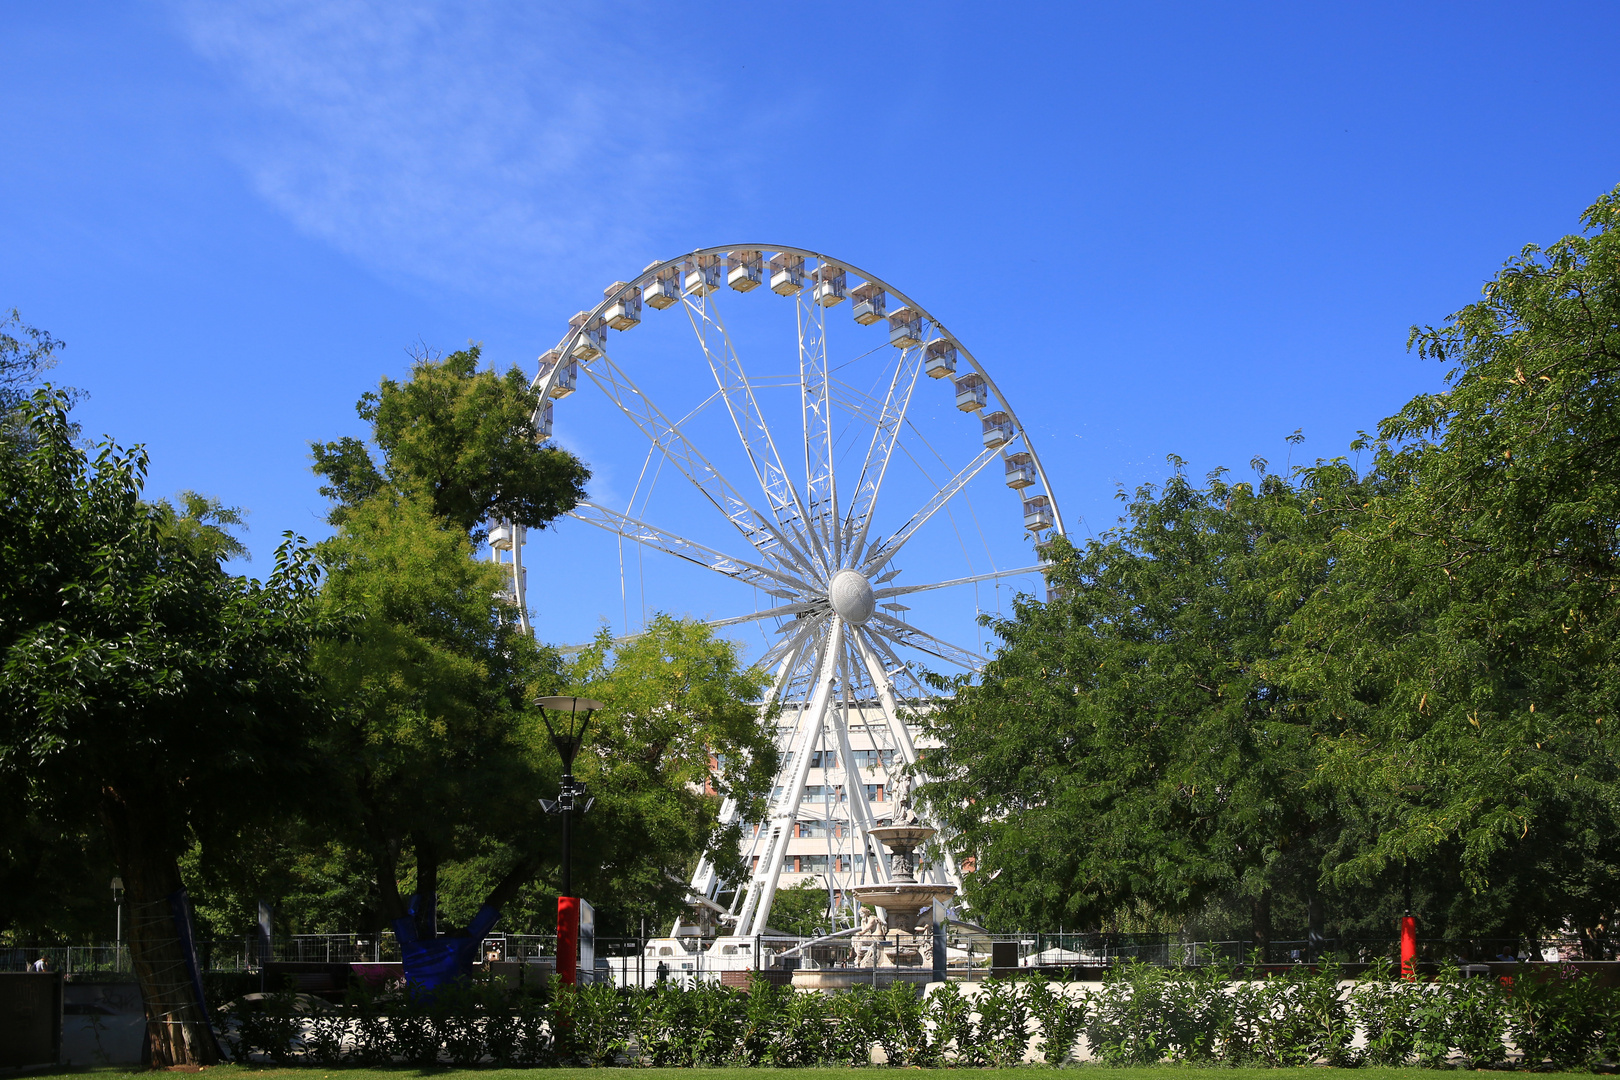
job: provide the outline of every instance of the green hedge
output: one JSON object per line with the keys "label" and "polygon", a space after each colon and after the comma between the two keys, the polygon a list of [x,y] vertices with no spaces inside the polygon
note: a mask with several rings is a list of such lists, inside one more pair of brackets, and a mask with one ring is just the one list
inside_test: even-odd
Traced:
{"label": "green hedge", "polygon": [[908,983],[877,990],[861,986],[830,994],[798,992],[757,979],[746,993],[710,985],[619,991],[601,984],[541,997],[472,983],[433,996],[356,997],[328,1012],[313,1012],[311,999],[283,993],[222,1009],[221,1034],[237,1059],[323,1066],[405,1064],[764,1066],[868,1065],[876,1048],[895,1066],[1006,1066],[1032,1060],[1060,1066],[1082,1053],[1104,1064],[1330,1065],[1598,1068],[1620,1060],[1620,992],[1573,973],[1510,984],[1443,973],[1437,981],[1404,981],[1378,969],[1346,988],[1333,968],[1254,980],[1232,979],[1230,970],[1161,968],[1122,966],[1096,989],[1025,980],[940,985],[924,998]]}

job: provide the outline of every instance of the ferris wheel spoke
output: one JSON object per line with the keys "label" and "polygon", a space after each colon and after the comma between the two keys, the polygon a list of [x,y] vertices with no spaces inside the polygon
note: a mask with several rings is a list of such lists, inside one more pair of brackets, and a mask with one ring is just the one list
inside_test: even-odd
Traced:
{"label": "ferris wheel spoke", "polygon": [[713,629],[753,622],[769,618],[797,616],[815,610],[824,610],[828,607],[824,602],[813,601],[789,604],[738,616],[706,621],[703,625]]}
{"label": "ferris wheel spoke", "polygon": [[858,559],[865,542],[886,471],[912,399],[921,370],[924,346],[920,345],[901,350],[882,410],[873,433],[843,528],[844,540],[835,554],[839,566]]}
{"label": "ferris wheel spoke", "polygon": [[759,551],[780,564],[800,572],[809,572],[815,565],[778,530],[772,520],[759,513],[708,460],[604,351],[597,360],[583,369],[609,399],[742,534]]}
{"label": "ferris wheel spoke", "polygon": [[860,569],[863,575],[869,576],[882,565],[891,560],[918,531],[994,459],[999,455],[999,448],[986,448],[975,459],[939,488],[935,495],[892,536],[886,540],[874,543]]}
{"label": "ferris wheel spoke", "polygon": [[863,421],[871,426],[876,427],[881,419],[883,404],[864,392],[838,379],[832,379],[831,400],[852,417]]}
{"label": "ferris wheel spoke", "polygon": [[1041,573],[1048,569],[1045,564],[995,571],[933,583],[902,586],[893,586],[874,590],[874,599],[881,600],[898,596],[1034,573]]}
{"label": "ferris wheel spoke", "polygon": [[569,516],[651,548],[662,551],[729,577],[755,586],[771,595],[790,600],[807,590],[807,585],[797,577],[751,562],[733,557],[639,520],[598,505],[586,502],[578,504]]}
{"label": "ferris wheel spoke", "polygon": [[[804,652],[810,643],[817,639],[820,629],[824,625],[826,617],[822,616],[801,620],[803,625],[792,629],[788,637],[771,647],[760,659],[759,665],[767,668],[780,660],[796,656],[802,661]],[[792,669],[797,673],[798,668]]]}
{"label": "ferris wheel spoke", "polygon": [[[876,818],[867,795],[863,777],[855,764],[848,729],[852,695],[846,692],[833,719],[839,759],[844,765],[845,790],[848,794],[853,818],[851,823],[857,850],[866,853],[869,847],[867,830],[876,825]],[[848,639],[840,659],[841,677],[846,688],[850,685],[852,668]],[[880,860],[873,868],[877,880],[887,880],[885,869]]]}
{"label": "ferris wheel spoke", "polygon": [[[782,459],[713,295],[696,302],[689,296],[683,300],[691,325],[731,416],[736,432],[779,527],[793,531],[811,554],[816,554],[813,546],[805,542],[802,529],[808,528],[808,516],[799,492],[787,474]],[[720,336],[719,348],[712,348],[709,338],[711,329]]]}
{"label": "ferris wheel spoke", "polygon": [[854,637],[854,646],[861,662],[860,666],[871,681],[876,695],[888,720],[891,736],[899,749],[906,765],[913,765],[917,759],[916,750],[900,711],[892,681],[873,645],[874,635],[869,635],[863,627]]}
{"label": "ferris wheel spoke", "polygon": [[877,613],[870,621],[879,625],[881,633],[891,640],[947,661],[970,671],[978,671],[985,662],[985,658],[882,613]]}
{"label": "ferris wheel spoke", "polygon": [[903,676],[909,680],[916,693],[909,695],[911,702],[919,704],[929,695],[910,662],[900,658],[885,638],[877,634],[867,634],[862,641],[875,652],[880,661],[877,669],[899,699],[907,696],[900,693],[898,677]]}
{"label": "ferris wheel spoke", "polygon": [[[801,405],[805,451],[805,488],[811,516],[805,525],[816,537],[823,551],[830,552],[836,548],[838,507],[834,462],[830,386],[826,345],[826,309],[810,301],[801,294],[796,303],[797,310]],[[830,557],[823,569],[830,574],[833,561]]]}

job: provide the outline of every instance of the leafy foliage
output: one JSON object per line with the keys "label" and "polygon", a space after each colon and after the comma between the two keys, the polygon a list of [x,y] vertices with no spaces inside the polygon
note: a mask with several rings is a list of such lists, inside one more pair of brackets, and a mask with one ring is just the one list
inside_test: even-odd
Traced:
{"label": "leafy foliage", "polygon": [[739,669],[733,647],[696,626],[662,618],[635,642],[616,645],[605,636],[566,668],[557,654],[522,635],[496,594],[503,588],[499,570],[472,558],[486,521],[499,517],[540,528],[582,499],[588,470],[569,454],[535,440],[532,419],[541,402],[520,371],[478,371],[478,347],[442,357],[419,355],[406,381],[385,380],[357,406],[372,432],[372,446],[352,438],[314,444],[315,471],[324,477],[339,534],[321,547],[330,572],[323,600],[355,621],[350,633],[324,646],[317,659],[331,695],[344,703],[344,718],[328,749],[345,766],[341,803],[328,814],[346,848],[365,852],[375,869],[375,897],[388,919],[405,915],[407,887],[422,897],[417,933],[429,937],[435,908],[452,920],[468,920],[481,904],[507,909],[531,931],[549,922],[554,894],[538,874],[558,861],[555,824],[541,814],[537,796],[555,788],[559,765],[531,702],[538,695],[570,691],[606,701],[574,770],[597,795],[591,813],[577,819],[577,888],[599,903],[602,930],[672,913],[684,901],[680,881],[704,853],[736,872],[738,826],[717,827],[719,800],[731,796],[750,808],[769,782],[773,754],[752,701],[762,689],[758,674]]}
{"label": "leafy foliage", "polygon": [[633,915],[668,917],[684,904],[685,881],[699,856],[713,859],[721,876],[735,880],[746,877],[740,854],[741,825],[719,825],[721,800],[736,799],[744,821],[758,819],[775,773],[774,718],[757,704],[766,686],[764,673],[740,666],[736,647],[700,624],[659,615],[640,636],[616,644],[605,631],[567,667],[569,692],[604,701],[574,770],[599,798],[595,808],[579,820],[582,849],[593,852],[585,880],[604,897],[614,897],[626,930]]}
{"label": "leafy foliage", "polygon": [[342,1010],[314,1013],[291,994],[274,995],[263,1007],[230,1006],[225,1027],[239,1059],[309,1064],[474,1064],[812,1067],[870,1065],[877,1050],[889,1067],[1019,1065],[1033,1056],[1055,1067],[1083,1057],[1108,1065],[1272,1066],[1496,1066],[1594,1068],[1616,1061],[1615,1028],[1620,992],[1581,975],[1509,985],[1493,979],[1461,979],[1453,969],[1431,983],[1394,978],[1386,967],[1347,985],[1333,968],[1303,969],[1280,978],[1233,979],[1231,969],[1181,969],[1126,965],[1093,987],[1026,980],[939,984],[925,994],[903,982],[876,991],[862,985],[828,994],[773,986],[761,977],[745,993],[710,983],[618,992],[606,984],[560,989],[551,997],[469,983],[432,997],[352,998]]}
{"label": "leafy foliage", "polygon": [[777,891],[771,906],[770,921],[773,928],[795,935],[810,936],[826,933],[833,929],[829,917],[829,898],[827,888],[819,879],[811,878]]}
{"label": "leafy foliage", "polygon": [[1298,493],[1278,477],[1231,485],[1217,475],[1201,490],[1178,474],[1159,492],[1143,487],[1128,504],[1128,526],[1076,549],[1057,539],[1051,580],[1060,597],[1048,605],[1020,597],[1012,617],[991,623],[1005,643],[977,686],[965,682],[928,722],[944,749],[929,765],[933,781],[921,790],[954,833],[959,857],[972,857],[981,871],[966,879],[967,895],[980,919],[1027,926],[1097,924],[1117,909],[1139,899],[1171,912],[1194,912],[1220,890],[1239,890],[1261,902],[1278,882],[1300,878],[1325,813],[1302,788],[1313,732],[1295,697],[1267,676],[1275,637],[1326,572],[1319,550],[1322,525]]}
{"label": "leafy foliage", "polygon": [[[276,568],[263,583],[227,575],[217,561],[230,546],[213,532],[220,517],[199,521],[168,505],[142,501],[146,456],[104,442],[92,458],[77,445],[64,394],[41,389],[18,412],[26,434],[16,455],[0,455],[0,630],[0,779],[8,793],[8,818],[33,813],[64,832],[99,819],[125,882],[132,911],[168,910],[169,898],[183,887],[177,858],[197,841],[228,849],[238,829],[296,808],[321,764],[309,749],[327,716],[308,662],[321,623],[315,603],[316,569],[308,551],[289,536],[278,552]],[[213,1043],[180,962],[174,937],[151,917],[132,919],[129,941],[146,1003],[153,1064],[214,1060]]]}
{"label": "leafy foliage", "polygon": [[477,369],[481,349],[476,345],[446,356],[418,355],[406,382],[383,378],[377,391],[365,393],[357,404],[359,417],[371,425],[374,444],[383,456],[380,464],[363,441],[350,437],[312,444],[316,472],[327,479],[320,492],[336,501],[334,523],[378,496],[422,499],[435,516],[480,540],[484,521],[506,518],[530,528],[541,528],[582,500],[589,470],[568,452],[535,440],[532,419],[542,401],[516,366],[502,375]]}
{"label": "leafy foliage", "polygon": [[1436,864],[1450,869],[1447,922],[1533,934],[1568,917],[1596,952],[1614,923],[1620,807],[1613,708],[1620,682],[1613,644],[1620,629],[1616,525],[1620,512],[1620,201],[1611,193],[1586,212],[1590,235],[1568,236],[1544,251],[1529,246],[1485,287],[1484,297],[1437,328],[1414,329],[1412,341],[1422,354],[1450,364],[1445,393],[1418,396],[1357,447],[1373,450],[1376,485],[1364,493],[1346,492],[1338,465],[1306,471],[1303,482],[1344,524],[1332,542],[1336,584],[1315,597],[1288,634],[1289,678],[1339,728],[1323,746],[1321,783],[1356,826],[1356,843],[1337,856],[1334,876],[1365,880],[1393,866]]}
{"label": "leafy foliage", "polygon": [[4,665],[0,768],[8,787],[40,807],[97,807],[106,799],[141,803],[170,858],[184,851],[191,837],[218,835],[221,828],[276,807],[279,794],[306,782],[316,764],[304,748],[325,717],[305,662],[320,626],[314,603],[316,570],[308,552],[291,539],[279,550],[276,569],[263,583],[224,574],[217,562],[230,546],[172,507],[142,502],[145,454],[104,443],[92,460],[74,444],[64,396],[40,390],[25,409],[35,445],[21,458],[0,460],[0,558],[11,572],[0,576],[0,651]]}
{"label": "leafy foliage", "polygon": [[403,918],[407,909],[398,887],[400,854],[407,847],[415,860],[419,893],[437,894],[437,868],[445,861],[474,853],[478,836],[544,831],[533,794],[539,787],[544,753],[538,715],[529,704],[535,694],[554,688],[559,680],[557,659],[504,617],[494,596],[500,587],[500,570],[476,559],[465,533],[445,526],[422,501],[378,499],[350,508],[337,535],[320,547],[329,576],[322,597],[329,610],[350,620],[349,632],[320,645],[314,660],[332,699],[341,703],[340,723],[330,733],[326,752],[343,770],[337,805],[328,820],[348,846],[367,852],[376,869],[378,892],[388,918]]}
{"label": "leafy foliage", "polygon": [[1051,603],[1021,599],[1011,617],[990,623],[1004,643],[978,687],[964,684],[932,720],[942,744],[924,791],[951,829],[958,858],[976,867],[965,888],[979,920],[1011,926],[1102,926],[1124,913],[1198,922],[1203,912],[1245,901],[1256,945],[1268,942],[1274,901],[1300,926],[1332,900],[1341,932],[1386,935],[1400,895],[1410,893],[1428,932],[1457,937],[1538,937],[1569,926],[1595,957],[1613,952],[1620,899],[1620,761],[1613,711],[1620,680],[1620,227],[1620,188],[1587,210],[1584,233],[1520,253],[1485,288],[1483,300],[1410,338],[1420,355],[1450,364],[1445,392],[1418,396],[1352,448],[1372,454],[1365,473],[1336,458],[1275,476],[1256,458],[1257,483],[1232,483],[1218,470],[1197,487],[1180,474],[1129,499],[1121,527],[1077,549],[1054,542]]}

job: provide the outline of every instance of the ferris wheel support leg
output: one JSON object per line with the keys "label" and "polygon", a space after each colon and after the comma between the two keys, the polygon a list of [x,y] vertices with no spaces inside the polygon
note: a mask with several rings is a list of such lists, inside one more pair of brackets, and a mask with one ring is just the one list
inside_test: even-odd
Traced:
{"label": "ferris wheel support leg", "polygon": [[[906,725],[898,714],[898,707],[892,684],[884,672],[881,661],[862,634],[857,633],[853,636],[874,686],[878,688],[880,701],[885,711],[890,717],[891,726],[896,733],[908,765],[915,763],[916,753]],[[960,890],[962,883],[960,871],[951,853],[942,847],[944,862],[945,883],[955,884]]]}
{"label": "ferris wheel support leg", "polygon": [[521,525],[514,528],[515,536],[512,551],[513,558],[512,569],[514,595],[517,603],[518,621],[521,632],[525,635],[532,635],[533,632],[528,613],[526,597],[526,581],[523,565],[522,551],[527,538]]}
{"label": "ferris wheel support leg", "polygon": [[[851,791],[851,805],[854,811],[852,824],[858,843],[856,849],[865,858],[870,880],[880,882],[888,881],[887,868],[880,848],[871,841],[868,830],[874,826],[875,820],[866,796],[864,783],[858,768],[854,766],[847,726],[847,709],[841,709],[835,717],[834,724],[841,759],[845,764],[846,785]],[[845,685],[850,685],[846,678]]]}
{"label": "ferris wheel support leg", "polygon": [[808,722],[801,720],[792,748],[796,754],[792,784],[783,793],[784,797],[771,824],[772,829],[764,865],[757,869],[750,884],[750,893],[739,916],[738,933],[747,937],[764,932],[782,868],[783,859],[797,816],[811,761],[811,751],[820,740],[836,682],[844,632],[843,621],[835,615],[830,620],[828,638],[818,658],[818,682],[808,710]]}
{"label": "ferris wheel support leg", "polygon": [[917,757],[915,748],[906,724],[900,714],[892,685],[879,659],[861,633],[857,632],[852,636],[870,678],[879,695],[879,699],[907,765],[915,764]]}
{"label": "ferris wheel support leg", "polygon": [[[715,899],[719,888],[722,884],[715,871],[713,861],[706,856],[702,856],[691,882],[691,891],[697,895],[711,900]],[[734,799],[728,798],[724,800],[717,824],[723,827],[732,823],[737,815],[737,805]]]}
{"label": "ferris wheel support leg", "polygon": [[[691,882],[692,892],[709,899],[715,899],[719,890],[724,884],[715,873],[713,861],[704,855],[700,860]],[[790,675],[795,656],[788,656],[779,666],[770,691],[760,708],[760,717],[763,721],[773,703],[777,701]],[[739,808],[736,799],[728,798],[723,802],[718,822],[722,826],[731,824],[738,816]]]}

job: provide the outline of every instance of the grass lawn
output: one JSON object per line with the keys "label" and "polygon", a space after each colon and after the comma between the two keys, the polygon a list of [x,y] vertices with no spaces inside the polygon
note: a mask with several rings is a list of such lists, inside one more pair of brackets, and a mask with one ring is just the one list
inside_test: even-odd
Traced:
{"label": "grass lawn", "polygon": [[[908,1070],[879,1067],[775,1069],[765,1068],[599,1068],[484,1069],[348,1068],[287,1068],[223,1065],[204,1070],[214,1080],[357,1080],[370,1076],[380,1080],[405,1080],[416,1075],[442,1080],[598,1080],[647,1076],[648,1080],[746,1080],[766,1073],[815,1080],[895,1080],[898,1073],[925,1071],[983,1077],[993,1074],[1017,1075],[1030,1080],[1040,1066],[1026,1066],[1018,1069]],[[1286,1076],[1308,1073],[1314,1080],[1334,1074],[1348,1080],[1437,1080],[1440,1071],[1415,1068],[1382,1068],[1330,1069],[1314,1067],[1295,1069],[1239,1068],[1195,1068],[1184,1066],[1117,1068],[1081,1064],[1067,1068],[1106,1074],[1107,1080],[1158,1080],[1195,1073],[1233,1080],[1282,1080]],[[116,1068],[99,1067],[27,1073],[28,1078],[93,1075],[98,1080],[113,1080],[120,1077],[151,1077],[151,1072],[133,1072]],[[1536,1079],[1562,1077],[1591,1077],[1591,1073],[1536,1073]]]}

